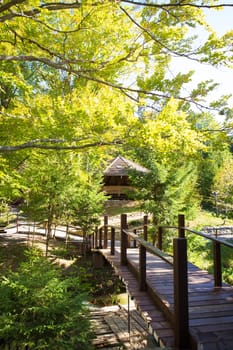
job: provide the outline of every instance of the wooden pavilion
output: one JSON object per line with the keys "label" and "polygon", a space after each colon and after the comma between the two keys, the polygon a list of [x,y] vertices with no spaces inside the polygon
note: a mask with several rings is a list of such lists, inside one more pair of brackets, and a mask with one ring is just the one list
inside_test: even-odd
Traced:
{"label": "wooden pavilion", "polygon": [[136,163],[129,160],[119,155],[119,156],[112,160],[108,166],[104,171],[104,184],[103,189],[107,195],[111,196],[112,199],[128,199],[128,194],[133,192],[134,188],[130,183],[129,176],[129,171],[134,170],[140,173],[144,173],[144,174],[149,172],[149,170]]}

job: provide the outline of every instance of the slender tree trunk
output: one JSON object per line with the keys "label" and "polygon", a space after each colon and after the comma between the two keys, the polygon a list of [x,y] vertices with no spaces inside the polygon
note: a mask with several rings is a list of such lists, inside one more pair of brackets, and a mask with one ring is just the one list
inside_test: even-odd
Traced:
{"label": "slender tree trunk", "polygon": [[50,217],[48,220],[47,227],[47,231],[46,246],[46,256],[48,256],[49,241],[52,236],[52,220]]}
{"label": "slender tree trunk", "polygon": [[87,232],[85,229],[83,232],[83,254],[84,258],[86,258],[87,248]]}
{"label": "slender tree trunk", "polygon": [[46,251],[45,254],[47,258],[48,255],[48,251],[49,241],[48,228],[48,224],[47,222],[45,228],[46,242]]}
{"label": "slender tree trunk", "polygon": [[65,243],[67,248],[69,237],[69,227],[67,222],[66,227],[66,238]]}

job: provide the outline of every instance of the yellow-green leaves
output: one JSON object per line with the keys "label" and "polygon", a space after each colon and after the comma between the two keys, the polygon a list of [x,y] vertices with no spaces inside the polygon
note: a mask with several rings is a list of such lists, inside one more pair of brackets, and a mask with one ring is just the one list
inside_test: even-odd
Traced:
{"label": "yellow-green leaves", "polygon": [[183,112],[178,110],[178,101],[171,99],[162,111],[162,112],[155,116],[151,115],[145,118],[144,122],[138,121],[141,127],[136,133],[134,140],[135,144],[143,144],[152,151],[158,154],[158,158],[160,161],[165,163],[169,161],[172,162],[184,157],[196,155],[198,151],[204,147],[202,142],[203,138],[198,131],[193,129],[187,119],[187,115]]}
{"label": "yellow-green leaves", "polygon": [[214,32],[209,35],[208,39],[201,49],[199,53],[204,56],[201,58],[201,62],[208,62],[216,66],[223,65],[227,65],[232,68],[232,47],[233,35],[233,31],[230,31],[221,37],[220,37],[215,33]]}

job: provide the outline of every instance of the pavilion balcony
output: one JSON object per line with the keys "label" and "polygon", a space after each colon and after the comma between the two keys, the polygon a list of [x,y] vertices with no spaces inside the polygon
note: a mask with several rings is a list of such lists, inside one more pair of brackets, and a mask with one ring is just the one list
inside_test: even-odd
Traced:
{"label": "pavilion balcony", "polygon": [[129,192],[133,192],[134,191],[134,187],[125,185],[110,185],[108,186],[103,186],[103,191],[108,195],[112,196],[113,198],[120,197],[126,197]]}

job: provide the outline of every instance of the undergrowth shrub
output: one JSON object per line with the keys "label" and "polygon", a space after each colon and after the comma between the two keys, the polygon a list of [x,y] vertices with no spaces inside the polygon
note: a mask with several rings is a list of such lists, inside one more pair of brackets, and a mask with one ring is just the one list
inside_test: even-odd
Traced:
{"label": "undergrowth shrub", "polygon": [[1,301],[0,306],[0,346],[2,350],[7,346],[16,345],[20,349],[29,349],[70,350],[72,349],[85,350],[91,349],[91,335],[90,326],[88,318],[88,312],[85,306],[86,295],[78,277],[69,278],[62,275],[61,269],[55,266],[37,251],[35,249],[26,251],[26,261],[22,262],[16,270],[12,271],[11,269],[1,277],[0,292]]}

